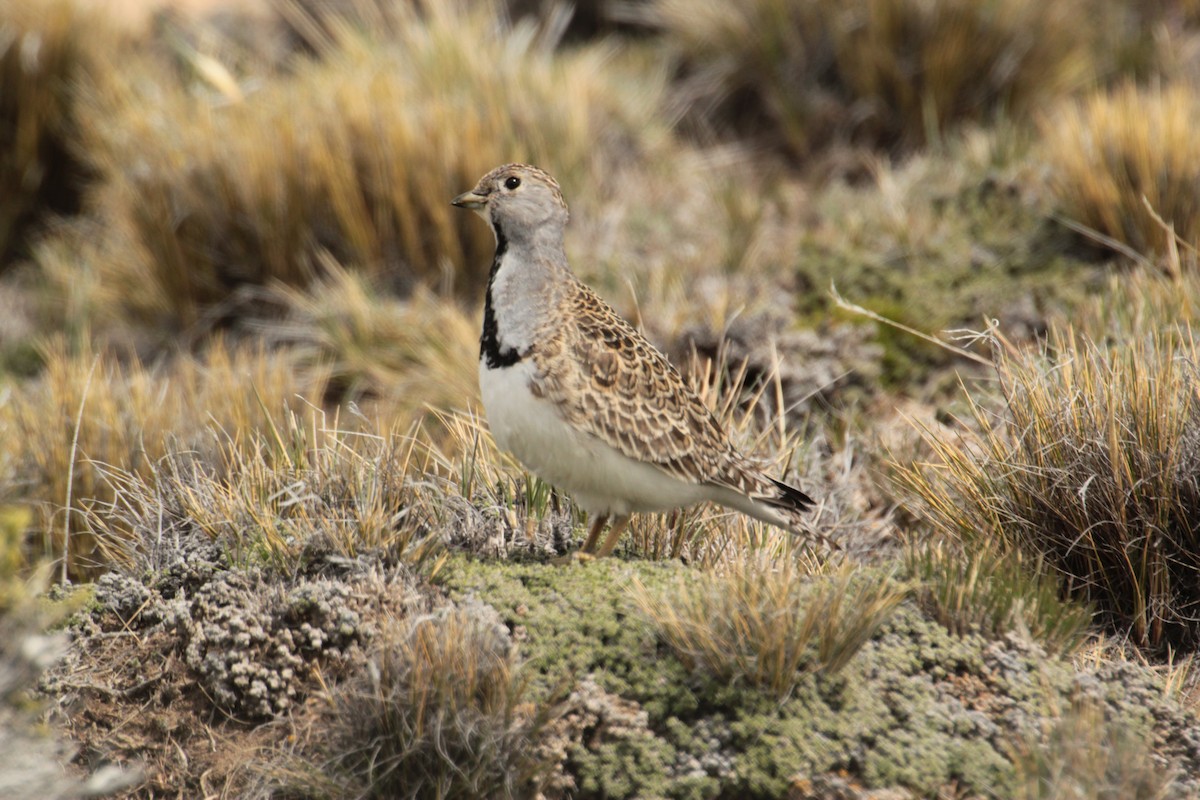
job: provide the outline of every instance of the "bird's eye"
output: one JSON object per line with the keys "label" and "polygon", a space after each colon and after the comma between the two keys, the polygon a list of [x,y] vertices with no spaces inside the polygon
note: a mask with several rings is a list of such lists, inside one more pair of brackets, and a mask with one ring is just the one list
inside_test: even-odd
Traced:
{"label": "bird's eye", "polygon": [[506,179],[504,184],[505,188],[509,190],[514,190],[520,186],[521,182],[520,178],[515,176],[511,176]]}

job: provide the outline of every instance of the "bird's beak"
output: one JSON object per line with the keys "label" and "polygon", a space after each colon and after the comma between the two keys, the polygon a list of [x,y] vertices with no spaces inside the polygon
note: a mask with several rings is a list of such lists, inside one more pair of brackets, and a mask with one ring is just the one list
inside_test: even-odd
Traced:
{"label": "bird's beak", "polygon": [[454,206],[468,209],[477,210],[483,207],[487,200],[487,196],[478,193],[473,190],[461,194],[455,197],[451,202]]}

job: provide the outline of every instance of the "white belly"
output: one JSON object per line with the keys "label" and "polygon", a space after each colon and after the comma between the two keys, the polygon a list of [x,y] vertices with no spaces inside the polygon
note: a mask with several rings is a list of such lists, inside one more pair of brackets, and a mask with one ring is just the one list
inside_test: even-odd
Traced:
{"label": "white belly", "polygon": [[553,405],[532,395],[528,387],[533,365],[531,361],[522,361],[508,368],[489,369],[480,361],[481,394],[490,429],[498,445],[511,453],[534,474],[571,495],[578,506],[591,513],[626,514],[635,512],[660,511],[694,504],[710,497],[710,489],[676,479],[656,467],[629,458],[595,437],[576,430],[564,422]]}

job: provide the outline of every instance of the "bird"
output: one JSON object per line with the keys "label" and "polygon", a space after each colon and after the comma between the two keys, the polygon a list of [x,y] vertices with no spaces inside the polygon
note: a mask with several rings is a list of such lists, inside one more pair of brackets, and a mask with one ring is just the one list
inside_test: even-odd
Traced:
{"label": "bird", "polygon": [[[736,448],[718,420],[668,359],[570,270],[563,244],[570,213],[559,185],[549,173],[529,164],[509,163],[487,172],[472,189],[453,198],[452,205],[477,212],[490,227],[496,241],[484,301],[479,364],[480,395],[494,441],[534,474],[568,495],[591,517],[588,534],[580,552],[585,558],[610,556],[633,513],[669,511],[709,500],[797,534],[800,515],[815,504],[802,490],[769,476]],[[613,522],[599,550],[595,549],[607,521]]]}

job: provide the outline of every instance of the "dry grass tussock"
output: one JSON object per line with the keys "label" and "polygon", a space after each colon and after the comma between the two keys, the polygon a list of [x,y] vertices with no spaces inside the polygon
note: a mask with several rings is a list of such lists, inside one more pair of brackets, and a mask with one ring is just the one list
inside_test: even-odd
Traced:
{"label": "dry grass tussock", "polygon": [[1066,216],[1140,252],[1166,254],[1172,244],[1170,233],[1154,216],[1160,216],[1186,244],[1200,244],[1200,201],[1195,188],[1200,181],[1200,143],[1194,133],[1200,123],[1200,97],[1194,87],[1183,85],[1141,87],[1129,82],[1065,105],[1038,121],[1044,140],[1044,157],[1053,171],[1052,185]]}
{"label": "dry grass tussock", "polygon": [[269,566],[284,576],[302,570],[311,554],[331,553],[350,559],[364,552],[386,553],[387,558],[436,571],[441,538],[429,535],[434,512],[429,509],[424,488],[434,482],[428,449],[414,436],[396,431],[381,435],[310,408],[301,412],[286,410],[260,428],[218,434],[219,445],[208,459],[187,451],[171,451],[147,474],[105,469],[103,476],[112,492],[112,503],[93,503],[86,518],[88,532],[98,541],[109,563],[137,564],[163,535],[182,528],[196,529],[218,543],[234,564]]}
{"label": "dry grass tussock", "polygon": [[86,150],[105,182],[91,202],[120,246],[98,252],[105,283],[130,306],[167,328],[193,324],[214,304],[236,302],[236,289],[276,282],[304,286],[320,275],[322,252],[365,273],[380,286],[404,290],[421,283],[478,295],[494,247],[487,227],[448,204],[494,165],[516,159],[544,164],[568,185],[582,176],[601,176],[648,153],[666,131],[658,116],[662,78],[623,68],[615,45],[598,43],[559,53],[528,24],[507,29],[489,4],[421,3],[391,5],[384,31],[368,34],[344,23],[320,60],[298,62],[288,75],[272,75],[238,101],[153,75],[154,63],[134,61],[122,78],[92,87]]}
{"label": "dry grass tussock", "polygon": [[919,501],[918,509],[936,528],[974,548],[981,539],[1024,550],[1057,571],[1070,592],[1089,600],[1113,629],[1150,648],[1193,647],[1200,638],[1196,617],[1200,597],[1195,590],[1200,548],[1200,384],[1197,377],[1200,351],[1188,328],[1173,334],[1147,333],[1112,347],[1084,340],[1070,332],[1054,331],[1047,345],[1037,352],[1001,351],[996,367],[1006,402],[999,413],[990,413],[980,400],[968,399],[974,431],[954,440],[928,432],[925,439],[934,452],[933,462],[912,465],[900,473],[900,480]]}
{"label": "dry grass tussock", "polygon": [[758,0],[740,4],[659,0],[651,12],[681,54],[688,76],[681,87],[683,101],[711,124],[748,133],[766,127],[789,151],[801,157],[843,135],[877,145],[919,145],[938,138],[950,126],[1007,114],[1020,116],[1087,81],[1096,69],[1093,48],[1095,16],[1081,0],[1022,0],[986,4],[971,0],[877,0],[850,4],[828,0]]}
{"label": "dry grass tussock", "polygon": [[673,588],[656,594],[636,582],[632,595],[640,610],[684,664],[719,681],[744,681],[785,698],[805,672],[835,672],[846,665],[899,604],[909,596],[912,588],[886,573],[866,573],[852,565],[818,567],[812,562],[804,563],[791,556],[778,557],[760,553],[743,555],[713,571],[680,579]]}
{"label": "dry grass tussock", "polygon": [[1016,548],[1007,550],[982,540],[968,549],[945,542],[912,546],[906,554],[907,569],[919,583],[918,596],[925,608],[949,630],[959,635],[978,634],[995,640],[1014,632],[1028,636],[1040,643],[1048,652],[1070,654],[1082,646],[1087,638],[1092,617],[1091,609],[1077,602],[1062,599],[1058,576],[1046,568],[1039,557],[1029,557]]}
{"label": "dry grass tussock", "polygon": [[486,606],[466,605],[407,620],[383,637],[367,669],[334,690],[316,744],[279,765],[269,765],[266,771],[278,788],[271,796],[314,798],[335,796],[370,798],[513,798],[534,796],[547,766],[539,754],[540,733],[552,716],[552,707],[528,702],[525,680],[507,629],[495,611]]}
{"label": "dry grass tussock", "polygon": [[[36,512],[32,527],[35,551],[55,560],[63,556],[63,540],[69,533],[68,574],[75,579],[93,576],[107,567],[107,556],[84,512],[113,502],[115,489],[105,475],[116,470],[149,479],[169,452],[218,452],[217,433],[271,430],[277,423],[271,422],[298,395],[316,401],[323,391],[319,380],[300,386],[288,362],[256,348],[233,350],[217,341],[202,360],[182,357],[160,367],[118,363],[111,355],[87,352],[72,354],[59,344],[46,348],[44,373],[37,379],[10,390],[0,407],[0,438],[5,444],[0,455],[0,487],[5,501],[31,505]],[[128,533],[110,528],[105,535],[122,538]]]}
{"label": "dry grass tussock", "polygon": [[72,146],[77,135],[74,84],[93,71],[114,68],[107,59],[119,45],[118,37],[98,11],[86,9],[73,0],[45,0],[38,2],[9,2],[0,7],[0,270],[24,250],[28,236],[52,214],[70,212],[79,206],[82,183],[81,167]]}

